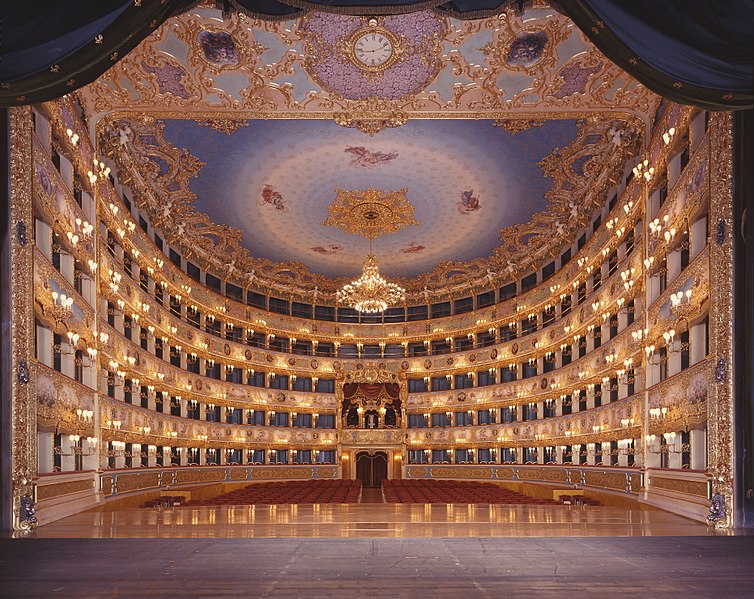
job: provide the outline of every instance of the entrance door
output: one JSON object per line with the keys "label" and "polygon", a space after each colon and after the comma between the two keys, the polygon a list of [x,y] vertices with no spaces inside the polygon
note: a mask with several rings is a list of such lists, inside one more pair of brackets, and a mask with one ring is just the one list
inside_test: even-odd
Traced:
{"label": "entrance door", "polygon": [[371,455],[366,452],[361,452],[357,454],[356,469],[357,478],[362,481],[362,486],[366,488],[380,488],[382,480],[387,478],[387,454],[384,452],[378,452]]}

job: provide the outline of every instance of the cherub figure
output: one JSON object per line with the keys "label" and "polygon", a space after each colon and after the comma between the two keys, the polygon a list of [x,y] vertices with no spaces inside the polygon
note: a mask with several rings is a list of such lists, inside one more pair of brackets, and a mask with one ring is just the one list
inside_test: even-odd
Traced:
{"label": "cherub figure", "polygon": [[462,191],[460,201],[456,204],[458,209],[459,213],[466,215],[476,211],[481,207],[478,196],[473,196],[473,189]]}
{"label": "cherub figure", "polygon": [[348,146],[345,150],[346,153],[350,153],[355,156],[349,163],[352,166],[367,168],[372,168],[388,162],[398,157],[398,152],[391,152],[386,154],[382,152],[371,152],[362,146],[354,147]]}
{"label": "cherub figure", "polygon": [[261,206],[268,204],[272,205],[276,210],[283,211],[288,211],[282,194],[271,185],[268,184],[264,186],[262,193],[262,200],[260,203]]}

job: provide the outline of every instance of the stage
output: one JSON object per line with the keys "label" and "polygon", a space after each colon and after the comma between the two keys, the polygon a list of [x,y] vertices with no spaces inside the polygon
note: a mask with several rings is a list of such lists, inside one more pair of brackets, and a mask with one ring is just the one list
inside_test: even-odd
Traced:
{"label": "stage", "polygon": [[104,512],[85,512],[39,527],[34,534],[39,538],[197,538],[402,538],[559,537],[630,536],[694,536],[711,534],[706,525],[664,511],[629,509],[607,506],[444,504],[400,504],[362,503],[358,504],[321,504],[148,508],[138,508]]}

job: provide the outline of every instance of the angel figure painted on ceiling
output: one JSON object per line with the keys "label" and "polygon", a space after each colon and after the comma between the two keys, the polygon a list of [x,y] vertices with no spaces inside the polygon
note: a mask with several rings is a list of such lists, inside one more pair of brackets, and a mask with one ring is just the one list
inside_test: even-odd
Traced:
{"label": "angel figure painted on ceiling", "polygon": [[355,147],[349,146],[343,151],[353,154],[354,158],[350,161],[349,165],[364,168],[373,168],[391,161],[399,157],[397,152],[384,153],[379,151],[373,153],[362,146]]}
{"label": "angel figure painted on ceiling", "polygon": [[479,210],[481,207],[478,196],[474,196],[473,189],[462,191],[460,200],[456,205],[460,214],[466,215]]}
{"label": "angel figure painted on ceiling", "polygon": [[400,250],[401,253],[414,253],[419,252],[427,248],[425,246],[414,241],[411,241],[409,245],[405,247]]}
{"label": "angel figure painted on ceiling", "polygon": [[288,209],[282,194],[278,191],[270,184],[266,184],[262,191],[262,199],[259,206],[264,206],[265,204],[269,204],[279,211],[287,211]]}

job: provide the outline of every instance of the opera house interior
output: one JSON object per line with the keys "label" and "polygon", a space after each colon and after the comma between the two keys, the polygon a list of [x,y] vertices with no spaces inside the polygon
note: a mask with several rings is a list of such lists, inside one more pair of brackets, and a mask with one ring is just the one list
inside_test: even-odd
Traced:
{"label": "opera house interior", "polygon": [[[752,2],[486,1],[73,0],[33,10],[17,2],[1,26],[0,95],[3,144],[2,379],[0,503],[2,596],[114,596],[291,596],[500,596],[504,589],[529,595],[603,597],[611,586],[651,591],[667,576],[671,596],[714,588],[728,596],[751,596],[754,507],[754,299],[752,87]],[[131,546],[89,540],[127,538]],[[187,543],[142,546],[144,539]],[[588,544],[608,536],[616,546]]]}

